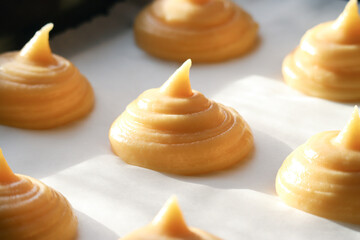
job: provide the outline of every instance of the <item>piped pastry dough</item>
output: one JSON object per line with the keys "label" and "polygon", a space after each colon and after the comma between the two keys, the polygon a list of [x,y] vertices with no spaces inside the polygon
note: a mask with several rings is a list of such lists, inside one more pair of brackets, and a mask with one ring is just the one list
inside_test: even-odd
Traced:
{"label": "piped pastry dough", "polygon": [[77,219],[69,203],[61,194],[37,180],[33,178],[24,175],[14,174],[8,165],[0,148],[0,239],[7,240],[75,240],[77,235],[77,230],[78,224]]}
{"label": "piped pastry dough", "polygon": [[310,138],[307,142],[299,147],[288,156],[278,172],[276,180],[276,189],[279,196],[286,204],[299,209],[322,217],[351,223],[360,224],[360,120],[358,108],[355,107],[351,118],[342,131],[328,131],[319,133]]}
{"label": "piped pastry dough", "polygon": [[214,62],[221,61],[236,57],[245,53],[252,49],[257,42],[258,34],[258,25],[249,14],[230,0],[155,0],[138,15],[135,21],[134,28],[135,39],[139,47],[140,47],[148,53],[160,58],[182,62],[189,58],[196,62]]}
{"label": "piped pastry dough", "polygon": [[160,211],[150,224],[131,233],[120,239],[121,240],[143,240],[147,239],[168,240],[221,240],[221,239],[206,232],[202,230],[195,228],[187,226],[182,213],[179,207],[176,197],[173,196],[168,200]]}
{"label": "piped pastry dough", "polygon": [[73,121],[83,117],[89,113],[93,107],[94,103],[94,96],[92,88],[87,80],[71,62],[59,56],[52,53],[49,44],[49,32],[53,28],[53,24],[47,24],[35,34],[33,38],[18,52],[9,52],[0,55],[0,124],[22,128],[37,129],[43,129],[56,127]]}
{"label": "piped pastry dough", "polygon": [[227,168],[239,162],[244,161],[245,157],[253,147],[253,137],[249,126],[239,114],[233,109],[208,99],[201,93],[190,88],[189,72],[192,61],[188,60],[159,88],[147,90],[127,106],[126,110],[115,120],[110,129],[109,136],[112,149],[121,159],[130,164],[152,169],[158,171],[188,175],[205,173]]}
{"label": "piped pastry dough", "polygon": [[292,87],[308,95],[338,101],[356,101],[360,100],[360,17],[358,11],[357,0],[350,0],[342,14],[335,21],[323,23],[318,25],[306,32],[301,41],[299,46],[285,58],[282,69],[285,82]]}

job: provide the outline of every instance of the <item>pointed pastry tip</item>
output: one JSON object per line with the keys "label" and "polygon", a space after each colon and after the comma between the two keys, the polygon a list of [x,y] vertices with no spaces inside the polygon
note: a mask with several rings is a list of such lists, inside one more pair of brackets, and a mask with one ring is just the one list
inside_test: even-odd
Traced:
{"label": "pointed pastry tip", "polygon": [[49,33],[53,28],[54,27],[53,23],[49,23],[44,26],[38,31],[37,31],[33,37],[22,49],[19,54],[20,59],[21,58],[26,59],[39,64],[43,64],[46,65],[55,63],[55,60],[52,54],[49,43]]}
{"label": "pointed pastry tip", "polygon": [[190,59],[188,59],[182,64],[185,65],[189,66],[189,68],[190,68],[192,64],[192,60]]}
{"label": "pointed pastry tip", "polygon": [[358,0],[349,0],[349,1],[346,6],[347,7],[355,9],[353,10],[358,10]]}
{"label": "pointed pastry tip", "polygon": [[173,236],[181,236],[185,234],[191,233],[191,232],[187,226],[180,208],[178,204],[178,202],[176,196],[171,196],[173,197],[170,197],[162,208],[152,222],[152,225],[155,226],[160,229],[165,234]]}
{"label": "pointed pastry tip", "polygon": [[18,178],[12,171],[4,157],[2,151],[1,147],[0,149],[0,184],[3,183],[10,183],[18,180]]}
{"label": "pointed pastry tip", "polygon": [[360,151],[360,119],[358,106],[355,106],[350,119],[342,130],[335,139],[335,142],[350,150]]}
{"label": "pointed pastry tip", "polygon": [[53,23],[48,23],[42,27],[41,30],[45,30],[45,31],[49,32],[53,29],[54,25]]}
{"label": "pointed pastry tip", "polygon": [[358,0],[350,0],[346,5],[344,10],[343,13],[351,17],[355,17],[359,18],[358,5]]}
{"label": "pointed pastry tip", "polygon": [[354,29],[358,29],[360,21],[360,17],[358,11],[358,0],[350,0],[346,5],[343,12],[340,15],[334,22],[332,26],[333,28],[338,30],[341,29],[347,31],[351,34],[351,31],[354,31]]}
{"label": "pointed pastry tip", "polygon": [[353,116],[357,116],[358,118],[359,114],[359,110],[357,105],[355,105],[354,108],[352,115]]}
{"label": "pointed pastry tip", "polygon": [[161,86],[160,91],[166,95],[173,97],[182,98],[187,98],[192,96],[193,94],[189,77],[190,70],[192,63],[191,59],[189,59],[183,63],[181,67],[177,69],[173,75]]}

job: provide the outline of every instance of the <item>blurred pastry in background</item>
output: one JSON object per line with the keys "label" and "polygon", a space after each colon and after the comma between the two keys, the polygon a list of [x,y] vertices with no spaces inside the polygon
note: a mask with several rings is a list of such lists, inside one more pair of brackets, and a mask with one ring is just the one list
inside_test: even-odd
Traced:
{"label": "blurred pastry in background", "polygon": [[237,57],[251,50],[256,45],[258,38],[258,25],[247,12],[230,0],[156,0],[139,13],[135,21],[134,28],[135,39],[138,46],[151,55],[164,59],[182,62],[189,58],[196,62],[218,62]]}

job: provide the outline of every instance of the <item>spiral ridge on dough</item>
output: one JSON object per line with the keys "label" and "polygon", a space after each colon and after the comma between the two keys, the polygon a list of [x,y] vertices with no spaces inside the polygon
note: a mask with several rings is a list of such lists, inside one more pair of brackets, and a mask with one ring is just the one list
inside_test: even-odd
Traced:
{"label": "spiral ridge on dough", "polygon": [[[50,128],[65,124],[85,116],[92,109],[94,102],[94,96],[92,88],[87,80],[71,62],[62,57],[52,54],[50,50],[46,58],[42,56],[43,52],[39,52],[40,57],[36,55],[36,51],[41,51],[30,44],[41,44],[35,41],[31,41],[19,52],[13,52],[5,53],[0,55],[0,124],[23,128],[37,129]],[[46,37],[41,35],[47,34],[48,38],[48,32],[40,34],[42,38]],[[40,31],[51,31],[47,28]]]}
{"label": "spiral ridge on dough", "polygon": [[210,62],[221,61],[236,57],[250,50],[255,44],[257,40],[258,26],[249,14],[234,3],[228,0],[156,0],[142,11],[135,20],[134,31],[136,41],[139,46],[151,55],[165,59],[179,61],[184,61],[189,58],[196,62]]}
{"label": "spiral ridge on dough", "polygon": [[[353,129],[347,127],[342,131],[330,131],[319,133],[310,138],[307,142],[299,147],[288,156],[278,172],[276,180],[276,190],[279,196],[286,204],[307,212],[320,216],[331,219],[353,223],[360,224],[360,153],[359,144],[348,144],[353,141],[360,141],[358,131],[353,133]],[[360,120],[357,108],[354,111],[354,117],[347,125],[360,125]],[[345,138],[343,136],[346,131]]]}
{"label": "spiral ridge on dough", "polygon": [[344,11],[336,21],[323,23],[306,32],[297,48],[284,59],[282,70],[285,82],[292,87],[299,90],[308,95],[338,101],[355,101],[360,99],[360,19],[356,0],[352,0],[348,4]]}
{"label": "spiral ridge on dough", "polygon": [[71,210],[71,206],[63,196],[54,190],[48,187],[39,181],[29,177],[18,175],[21,180],[5,185],[0,185],[0,238],[10,240],[28,240],[32,239],[41,240],[62,239],[70,240],[75,239],[77,232],[77,218]]}
{"label": "spiral ridge on dough", "polygon": [[[111,127],[109,135],[113,151],[128,163],[160,171],[181,174],[196,174],[214,171],[228,167],[242,160],[253,146],[253,138],[249,126],[239,114],[233,109],[217,103],[208,99],[198,91],[191,90],[191,96],[183,97],[169,96],[164,87],[166,83],[161,88],[147,90],[127,106],[126,110],[116,119]],[[190,68],[188,61],[183,67]]]}
{"label": "spiral ridge on dough", "polygon": [[26,176],[12,173],[5,160],[0,149],[0,168],[3,168],[0,172],[0,239],[13,240],[54,240],[58,239],[67,240],[74,240],[77,235],[77,219],[73,212],[71,207],[67,200],[59,193],[36,179]]}

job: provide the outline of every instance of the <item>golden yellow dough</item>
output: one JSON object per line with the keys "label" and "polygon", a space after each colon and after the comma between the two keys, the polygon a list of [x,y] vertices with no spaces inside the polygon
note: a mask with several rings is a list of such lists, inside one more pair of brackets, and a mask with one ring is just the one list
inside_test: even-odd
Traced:
{"label": "golden yellow dough", "polygon": [[347,5],[343,13],[335,21],[331,22],[323,23],[306,32],[301,41],[299,46],[285,58],[282,69],[284,79],[288,85],[308,95],[338,101],[356,101],[360,100],[360,17],[358,11],[357,0],[351,0]]}
{"label": "golden yellow dough", "polygon": [[313,214],[327,218],[351,223],[360,224],[360,119],[358,109],[359,108],[355,107],[352,117],[345,127],[342,131],[329,131],[320,133],[313,136],[304,144],[299,147],[288,156],[278,172],[276,180],[276,190],[280,198],[288,205]]}
{"label": "golden yellow dough", "polygon": [[120,239],[121,240],[148,240],[152,239],[157,240],[221,240],[221,239],[206,232],[199,229],[187,226],[180,209],[177,201],[176,197],[171,197],[165,204],[158,214],[153,220],[150,224],[131,233]]}
{"label": "golden yellow dough", "polygon": [[235,110],[212,101],[199,92],[191,89],[189,77],[189,70],[192,62],[188,60],[160,88],[147,90],[127,106],[126,110],[115,120],[110,129],[109,137],[113,151],[123,160],[127,163],[159,171],[188,175],[204,173],[223,169],[243,160],[253,146],[253,137],[249,126]]}
{"label": "golden yellow dough", "polygon": [[182,62],[189,58],[196,62],[214,62],[221,61],[236,57],[247,52],[253,48],[257,41],[258,35],[258,26],[249,14],[230,0],[156,0],[138,15],[135,21],[134,28],[135,39],[138,46],[150,54],[160,58]]}
{"label": "golden yellow dough", "polygon": [[76,239],[78,222],[69,203],[61,194],[35,179],[30,177],[13,173],[9,167],[0,148],[0,239],[5,240],[72,240]]}
{"label": "golden yellow dough", "polygon": [[39,31],[35,35],[19,52],[9,52],[0,55],[0,124],[22,128],[39,129],[52,128],[78,119],[88,114],[92,109],[94,102],[94,97],[92,88],[87,80],[71,62],[59,56],[52,54],[49,44],[49,31],[53,28],[53,24],[47,24]]}

